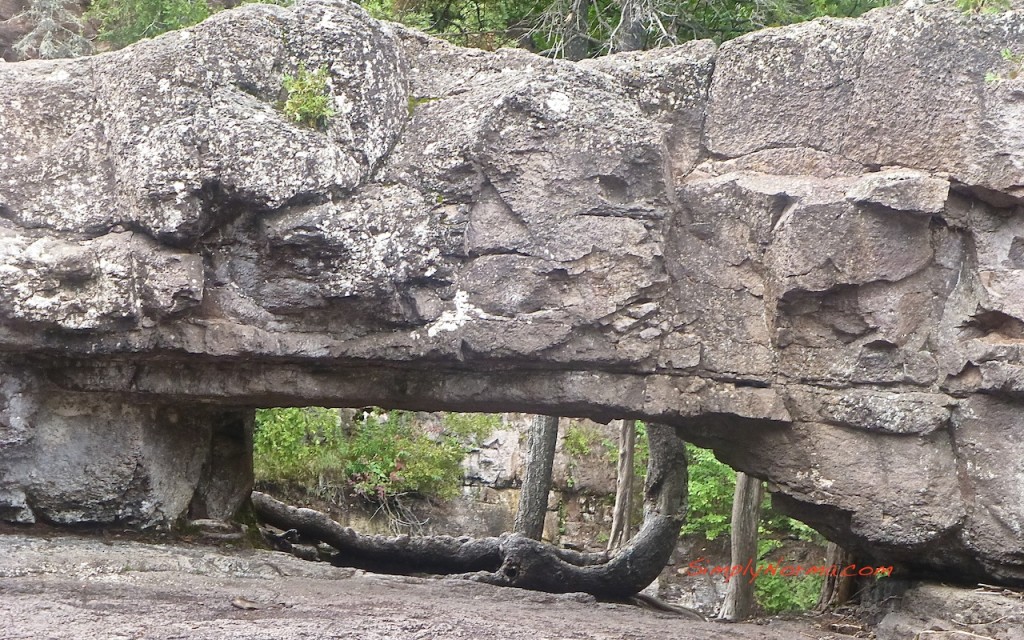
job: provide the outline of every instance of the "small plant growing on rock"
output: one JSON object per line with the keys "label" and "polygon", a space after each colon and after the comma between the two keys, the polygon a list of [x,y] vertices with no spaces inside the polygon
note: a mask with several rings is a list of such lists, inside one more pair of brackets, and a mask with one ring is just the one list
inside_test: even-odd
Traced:
{"label": "small plant growing on rock", "polygon": [[471,447],[480,445],[491,436],[494,431],[502,427],[502,418],[500,414],[464,413],[447,412],[443,414],[442,422],[445,434]]}
{"label": "small plant growing on rock", "polygon": [[986,82],[990,84],[995,84],[1003,80],[1010,79],[1012,80],[1024,76],[1024,54],[1015,52],[1011,49],[1005,47],[1000,53],[1001,56],[1010,66],[1009,70],[1004,73],[993,71],[989,71],[985,77]]}
{"label": "small plant growing on rock", "polygon": [[574,424],[568,427],[563,439],[563,449],[566,455],[571,457],[580,458],[584,457],[590,454],[592,445],[595,439],[593,432],[578,425]]}
{"label": "small plant growing on rock", "polygon": [[965,13],[972,14],[992,14],[1001,12],[1010,9],[1011,4],[1010,0],[956,0],[955,3],[958,9]]}
{"label": "small plant growing on rock", "polygon": [[331,97],[328,85],[329,71],[325,65],[312,72],[307,70],[304,63],[300,63],[297,73],[293,76],[288,74],[284,75],[282,81],[288,96],[283,105],[283,110],[287,117],[297,123],[314,128],[322,128],[335,113],[331,108]]}

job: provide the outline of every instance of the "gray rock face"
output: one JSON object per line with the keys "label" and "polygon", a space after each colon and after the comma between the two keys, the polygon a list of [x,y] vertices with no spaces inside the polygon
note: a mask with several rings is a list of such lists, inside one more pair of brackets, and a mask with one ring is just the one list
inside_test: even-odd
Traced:
{"label": "gray rock face", "polygon": [[1024,622],[1024,603],[1011,592],[1000,592],[995,589],[977,589],[971,590],[936,584],[919,584],[912,587],[895,599],[899,602],[885,616],[874,630],[878,640],[900,640],[920,635],[926,630],[931,637],[955,637],[964,633],[963,628],[968,625],[973,634],[997,640],[1018,640],[1021,636],[1021,627]]}
{"label": "gray rock face", "polygon": [[[165,523],[184,513],[216,517],[236,509],[248,486],[249,407],[304,404],[547,413],[605,419],[632,417],[669,423],[738,468],[770,480],[781,505],[872,562],[896,562],[904,573],[1024,583],[1024,356],[1024,119],[1021,80],[985,84],[987,71],[1004,72],[1001,48],[1024,51],[1024,13],[964,16],[950,6],[913,1],[854,20],[825,20],[755,33],[716,48],[708,42],[575,64],[513,51],[467,51],[371,18],[352,4],[313,1],[291,8],[248,6],[122,51],[86,59],[0,65],[0,389],[0,517],[16,521]],[[299,66],[330,68],[334,116],[324,130],[302,128],[280,113],[281,77]]]}

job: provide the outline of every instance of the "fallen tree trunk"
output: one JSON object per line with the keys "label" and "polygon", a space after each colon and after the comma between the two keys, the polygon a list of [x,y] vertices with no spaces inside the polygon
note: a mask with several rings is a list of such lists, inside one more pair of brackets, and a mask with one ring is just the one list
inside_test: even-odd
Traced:
{"label": "fallen tree trunk", "polygon": [[338,550],[331,563],[340,566],[349,566],[381,573],[437,573],[441,574],[495,570],[503,563],[499,550],[499,538],[457,538],[449,536],[395,537],[361,535],[351,528],[342,526],[327,515],[313,509],[292,507],[260,492],[252,492],[252,500],[256,513],[261,520],[283,530],[294,529],[304,537],[321,541]]}
{"label": "fallen tree trunk", "polygon": [[625,599],[637,593],[653,581],[665,566],[674,548],[685,513],[687,475],[684,443],[670,426],[648,425],[650,456],[645,487],[644,522],[638,534],[613,556],[603,553],[587,554],[551,546],[518,534],[507,534],[494,538],[456,538],[448,536],[400,537],[363,536],[314,510],[291,507],[259,492],[253,492],[253,504],[259,517],[269,524],[284,529],[294,529],[304,536],[314,538],[338,549],[332,563],[380,572],[454,574],[459,577],[502,586],[509,586],[556,593],[585,592],[601,598]]}

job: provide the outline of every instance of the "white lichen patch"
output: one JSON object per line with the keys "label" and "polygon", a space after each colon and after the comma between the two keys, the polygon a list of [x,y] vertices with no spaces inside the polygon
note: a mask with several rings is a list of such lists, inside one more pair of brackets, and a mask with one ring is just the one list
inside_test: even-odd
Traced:
{"label": "white lichen patch", "polygon": [[545,103],[548,109],[559,114],[564,114],[569,112],[572,106],[572,103],[568,95],[557,91],[551,93],[548,97]]}
{"label": "white lichen patch", "polygon": [[50,324],[73,330],[97,329],[125,320],[139,320],[145,315],[161,316],[201,302],[203,286],[201,259],[197,256],[162,251],[146,241],[134,238],[132,233],[114,233],[91,241],[69,242],[45,238],[32,242],[13,234],[3,238],[4,250],[0,251],[0,309],[5,317],[27,322]]}
{"label": "white lichen patch", "polygon": [[475,318],[484,318],[488,315],[481,309],[469,303],[469,293],[458,289],[453,300],[454,309],[444,311],[436,321],[427,327],[427,335],[432,338],[443,332],[451,332],[457,330]]}

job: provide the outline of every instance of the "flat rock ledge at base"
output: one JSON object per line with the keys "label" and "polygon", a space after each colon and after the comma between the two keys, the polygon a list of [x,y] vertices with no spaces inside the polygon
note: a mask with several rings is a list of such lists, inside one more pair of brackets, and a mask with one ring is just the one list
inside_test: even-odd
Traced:
{"label": "flat rock ledge at base", "polygon": [[[682,621],[677,617],[624,605],[598,602],[586,594],[548,594],[459,580],[388,576],[301,560],[280,552],[189,544],[61,535],[32,536],[4,531],[0,536],[0,614],[13,621],[20,635],[58,640],[88,637],[182,637],[223,640],[272,636],[285,639],[360,633],[363,638],[382,639],[426,633],[433,639],[463,638],[468,632],[483,640],[524,640],[546,634],[572,635],[581,631],[595,637],[674,638],[693,640],[721,636],[726,628],[730,637],[745,640],[781,640],[822,636],[821,620],[774,619],[762,624]],[[1024,608],[1018,593],[999,593],[925,583],[914,585],[883,605],[890,611],[873,630],[879,640],[964,639],[963,630],[991,640],[1020,640]],[[852,637],[829,631],[829,638]]]}
{"label": "flat rock ledge at base", "polygon": [[894,611],[886,615],[874,630],[878,640],[909,640],[925,637],[936,640],[956,640],[960,638],[985,638],[991,640],[1021,640],[1024,636],[1024,595],[1018,591],[1001,591],[995,588],[968,589],[936,584],[920,584],[911,588],[900,597]]}

